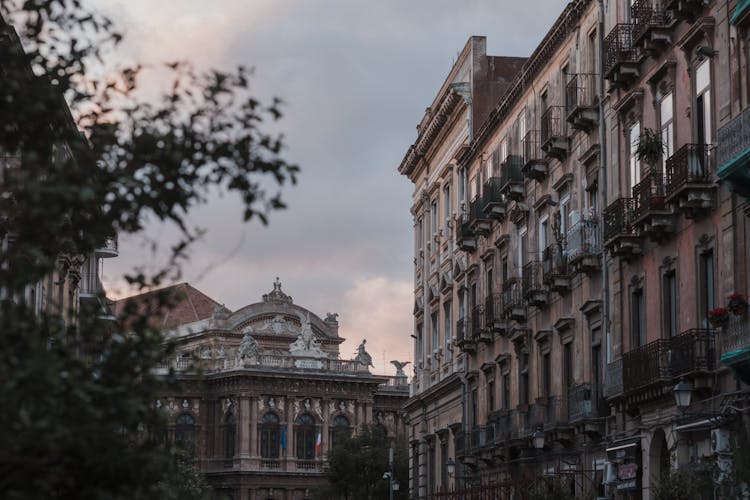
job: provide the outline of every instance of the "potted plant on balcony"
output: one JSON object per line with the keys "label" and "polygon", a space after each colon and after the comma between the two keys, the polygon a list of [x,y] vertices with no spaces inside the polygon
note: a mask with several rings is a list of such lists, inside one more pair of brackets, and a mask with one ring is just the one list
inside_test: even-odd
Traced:
{"label": "potted plant on balcony", "polygon": [[723,307],[718,307],[713,309],[708,312],[708,318],[710,323],[715,327],[721,327],[725,326],[728,322],[729,317],[728,314],[729,312],[727,308]]}
{"label": "potted plant on balcony", "polygon": [[748,308],[748,302],[744,294],[738,293],[734,293],[729,296],[729,301],[727,307],[728,310],[735,315],[740,316],[745,316],[747,312]]}
{"label": "potted plant on balcony", "polygon": [[[657,179],[651,179],[652,183],[655,181],[662,182],[661,160],[666,148],[660,133],[649,128],[645,128],[635,144],[635,155],[639,162],[643,162],[648,167],[645,176],[654,175]],[[663,207],[664,199],[663,189],[660,190],[653,184],[648,187],[649,191],[648,203],[650,209],[659,209]]]}

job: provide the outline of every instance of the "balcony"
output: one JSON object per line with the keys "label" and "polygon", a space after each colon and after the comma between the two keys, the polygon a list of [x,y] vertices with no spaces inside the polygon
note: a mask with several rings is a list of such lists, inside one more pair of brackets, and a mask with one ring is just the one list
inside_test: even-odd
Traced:
{"label": "balcony", "polygon": [[561,294],[568,292],[571,288],[571,277],[568,270],[568,262],[567,253],[563,244],[556,244],[550,245],[543,250],[542,259],[542,267],[543,281],[550,291],[556,292]]}
{"label": "balcony", "polygon": [[603,223],[603,236],[605,248],[614,256],[622,257],[628,259],[636,255],[640,255],[642,251],[640,236],[634,224],[634,202],[633,198],[618,198],[604,210],[602,219]]}
{"label": "balcony", "polygon": [[521,156],[510,154],[501,165],[501,193],[509,199],[517,201],[521,201],[525,197],[522,169],[523,163]]}
{"label": "balcony", "polygon": [[634,208],[633,213],[634,217],[633,224],[642,236],[648,237],[657,242],[662,242],[675,231],[674,214],[666,204],[665,191],[665,175],[659,170],[650,170],[633,189]]}
{"label": "balcony", "polygon": [[666,171],[666,201],[685,215],[689,219],[697,218],[711,211],[715,206],[715,193],[716,187],[711,178],[712,162],[714,155],[710,145],[694,144],[686,144],[675,152],[665,163]]}
{"label": "balcony", "polygon": [[502,179],[498,177],[491,177],[484,183],[482,195],[484,202],[484,215],[491,220],[496,220],[501,222],[505,219],[506,211],[506,201],[502,191]]}
{"label": "balcony", "polygon": [[617,398],[623,394],[623,360],[620,358],[608,364],[606,368],[605,377],[604,397],[607,399]]}
{"label": "balcony", "polygon": [[523,157],[524,161],[522,170],[523,176],[533,179],[539,182],[543,181],[546,177],[548,173],[548,168],[546,156],[541,147],[540,130],[531,130],[525,136],[522,141],[523,153]]}
{"label": "balcony", "polygon": [[482,196],[477,196],[474,200],[470,202],[469,221],[470,227],[476,235],[485,236],[491,231],[491,221],[485,214],[485,204]]}
{"label": "balcony", "polygon": [[579,221],[570,228],[567,233],[567,248],[569,269],[573,275],[580,273],[590,274],[599,271],[601,267],[601,248],[598,224],[598,219],[594,216],[590,216],[589,218]]}
{"label": "balcony", "polygon": [[524,265],[522,269],[522,280],[523,294],[529,305],[540,308],[546,307],[549,302],[549,298],[547,289],[543,282],[542,263],[539,261],[533,261]]}
{"label": "balcony", "polygon": [[597,126],[599,116],[598,107],[599,102],[597,84],[598,74],[572,74],[566,86],[567,106],[566,120],[574,129],[583,131],[589,133]]}
{"label": "balcony", "polygon": [[493,333],[488,327],[486,321],[484,305],[478,305],[472,309],[470,320],[471,319],[470,327],[471,329],[471,338],[481,342],[490,343],[493,339]]}
{"label": "balcony", "polygon": [[484,311],[486,324],[493,334],[503,334],[507,333],[507,322],[504,314],[503,299],[503,295],[499,293],[488,295],[485,300],[485,307]]}
{"label": "balcony", "polygon": [[623,391],[626,396],[638,393],[641,401],[643,395],[660,396],[665,385],[671,393],[671,387],[680,377],[712,372],[715,368],[715,331],[710,329],[692,329],[669,339],[659,339],[629,351],[622,356]]}
{"label": "balcony", "polygon": [[656,54],[672,43],[671,30],[671,16],[667,10],[663,7],[661,0],[634,0],[631,9],[633,45],[642,49],[646,52],[652,54]]}
{"label": "balcony", "polygon": [[732,191],[743,197],[750,198],[750,106],[725,125],[718,129],[717,163],[718,167],[717,174],[722,181],[728,182]]}
{"label": "balcony", "polygon": [[602,397],[599,387],[593,384],[586,383],[574,386],[569,389],[567,397],[568,401],[568,418],[569,423],[591,436],[600,436],[604,434],[604,427],[603,423],[599,417],[605,417],[609,415],[608,406]]}
{"label": "balcony", "polygon": [[616,24],[604,40],[604,59],[603,66],[605,78],[610,81],[613,87],[626,88],[630,86],[640,75],[639,67],[640,55],[638,48],[633,45],[632,29],[632,25],[628,23]]}
{"label": "balcony", "polygon": [[118,239],[116,235],[105,238],[103,242],[95,248],[95,253],[98,258],[110,258],[119,256],[118,245]]}
{"label": "balcony", "polygon": [[540,136],[541,148],[548,158],[553,158],[562,161],[566,158],[570,147],[569,138],[566,131],[565,110],[564,106],[551,106],[542,114]]}
{"label": "balcony", "polygon": [[505,316],[510,319],[521,322],[526,321],[527,316],[526,305],[523,296],[523,292],[520,279],[516,277],[512,277],[507,279],[503,284],[503,304]]}
{"label": "balcony", "polygon": [[471,329],[471,323],[470,319],[466,317],[462,317],[457,320],[456,325],[456,345],[463,351],[472,353],[476,351],[476,342],[473,336],[473,333]]}
{"label": "balcony", "polygon": [[731,368],[737,377],[746,384],[750,383],[750,322],[746,316],[738,316],[730,313],[729,322],[722,328],[721,337],[721,362]]}
{"label": "balcony", "polygon": [[464,215],[456,220],[457,226],[456,236],[457,240],[457,244],[460,249],[468,252],[472,252],[476,250],[477,246],[477,236],[471,226],[469,217]]}
{"label": "balcony", "polygon": [[704,0],[664,0],[664,9],[675,19],[680,19],[692,22],[699,17],[701,13],[705,8],[707,4]]}

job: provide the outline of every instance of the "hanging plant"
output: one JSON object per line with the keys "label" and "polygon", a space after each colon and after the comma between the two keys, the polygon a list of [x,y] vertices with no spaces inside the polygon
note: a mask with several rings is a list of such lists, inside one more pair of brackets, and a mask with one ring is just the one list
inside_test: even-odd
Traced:
{"label": "hanging plant", "polygon": [[728,317],[729,312],[727,308],[723,307],[718,307],[713,309],[708,312],[708,318],[710,323],[715,327],[721,327],[725,326],[728,322],[729,316]]}
{"label": "hanging plant", "polygon": [[637,159],[650,167],[650,170],[657,170],[657,167],[661,165],[661,160],[666,148],[661,136],[661,134],[649,128],[645,128],[635,144],[635,155]]}
{"label": "hanging plant", "polygon": [[748,302],[744,294],[738,293],[734,293],[729,296],[729,301],[727,305],[728,310],[735,315],[740,316],[744,316],[747,312],[748,306]]}

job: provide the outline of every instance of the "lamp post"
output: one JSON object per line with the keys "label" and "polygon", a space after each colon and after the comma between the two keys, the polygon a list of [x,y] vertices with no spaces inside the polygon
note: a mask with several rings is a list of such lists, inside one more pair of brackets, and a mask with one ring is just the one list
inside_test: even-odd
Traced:
{"label": "lamp post", "polygon": [[682,378],[675,386],[673,390],[676,406],[683,414],[689,407],[691,402],[693,387],[691,383]]}

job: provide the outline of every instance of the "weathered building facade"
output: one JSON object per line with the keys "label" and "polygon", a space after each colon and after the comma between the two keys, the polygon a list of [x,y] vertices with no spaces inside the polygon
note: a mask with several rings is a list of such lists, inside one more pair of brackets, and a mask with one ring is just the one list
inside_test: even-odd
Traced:
{"label": "weathered building facade", "polygon": [[[452,132],[443,119],[437,141],[424,148],[424,124],[398,170],[414,182],[416,375],[407,409],[412,452],[412,497],[429,499],[443,491],[473,487],[508,495],[533,491],[542,475],[559,482],[577,497],[649,498],[665,472],[679,469],[702,470],[730,461],[729,445],[717,448],[716,442],[734,442],[746,403],[747,294],[748,290],[747,202],[748,186],[746,115],[748,96],[746,2],[576,0],[569,3],[482,124],[468,122],[475,133]],[[691,389],[692,403],[686,407],[676,405],[674,386]],[[728,488],[726,473],[715,484]]]}
{"label": "weathered building facade", "polygon": [[[363,424],[380,425],[390,438],[404,433],[402,407],[409,394],[406,375],[391,377],[373,375],[368,371],[371,361],[363,340],[355,360],[339,359],[339,345],[345,340],[339,336],[337,314],[328,314],[325,319],[294,303],[277,281],[261,301],[231,312],[222,305],[187,284],[175,285],[172,290],[177,298],[173,307],[158,319],[158,324],[179,346],[176,355],[162,368],[175,370],[181,389],[156,402],[168,413],[167,438],[186,443],[194,450],[196,462],[214,488],[228,498],[240,500],[299,500],[311,498],[315,488],[324,482],[323,467],[326,453],[340,435],[354,433]],[[117,302],[121,308],[129,301],[149,301],[148,293]]]}

